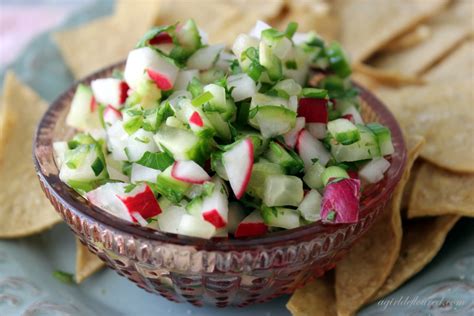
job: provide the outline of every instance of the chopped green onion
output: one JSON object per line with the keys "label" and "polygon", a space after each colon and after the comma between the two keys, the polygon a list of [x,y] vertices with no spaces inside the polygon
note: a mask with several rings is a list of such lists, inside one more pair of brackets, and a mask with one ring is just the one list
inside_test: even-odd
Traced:
{"label": "chopped green onion", "polygon": [[350,64],[341,47],[338,43],[334,42],[326,50],[326,54],[329,58],[330,69],[334,71],[337,75],[343,78],[348,77],[351,73],[351,69]]}
{"label": "chopped green onion", "polygon": [[328,97],[328,91],[324,89],[312,88],[303,88],[301,93],[302,97],[312,98],[325,99]]}
{"label": "chopped green onion", "polygon": [[206,91],[193,99],[191,102],[193,106],[198,107],[205,103],[209,102],[210,100],[214,98],[213,94],[211,92],[207,91]]}
{"label": "chopped green onion", "polygon": [[287,26],[285,31],[284,33],[287,38],[292,39],[293,36],[296,32],[298,28],[298,23],[294,22],[290,22]]}

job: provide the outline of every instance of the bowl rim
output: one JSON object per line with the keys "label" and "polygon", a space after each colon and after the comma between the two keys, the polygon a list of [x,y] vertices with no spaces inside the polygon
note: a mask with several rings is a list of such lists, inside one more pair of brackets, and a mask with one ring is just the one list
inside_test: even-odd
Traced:
{"label": "bowl rim", "polygon": [[[262,236],[237,239],[233,238],[223,238],[215,237],[211,239],[205,239],[163,232],[134,224],[114,216],[103,210],[91,204],[59,179],[59,172],[55,175],[46,175],[43,171],[42,159],[38,157],[44,153],[46,146],[50,151],[50,155],[53,155],[52,138],[40,137],[41,130],[49,126],[54,126],[57,118],[54,114],[56,110],[69,105],[70,97],[78,84],[90,81],[104,76],[112,70],[124,66],[124,60],[103,68],[75,82],[52,102],[40,120],[33,139],[33,160],[35,169],[40,181],[44,184],[46,190],[65,206],[75,214],[109,228],[147,240],[183,246],[192,246],[197,249],[209,251],[220,251],[241,250],[265,246],[278,245],[285,243],[293,243],[297,241],[313,239],[317,236],[332,233],[342,227],[357,224],[323,224],[319,221],[293,229],[270,233]],[[359,84],[352,82],[359,90],[360,97],[380,117],[384,120],[384,124],[390,128],[397,155],[393,155],[390,169],[394,170],[394,176],[386,180],[383,193],[371,192],[372,199],[365,205],[361,206],[359,214],[359,222],[370,213],[373,208],[379,203],[385,203],[389,199],[401,177],[404,169],[407,153],[402,131],[394,116],[382,102],[368,90]],[[64,191],[74,196],[64,196]]]}

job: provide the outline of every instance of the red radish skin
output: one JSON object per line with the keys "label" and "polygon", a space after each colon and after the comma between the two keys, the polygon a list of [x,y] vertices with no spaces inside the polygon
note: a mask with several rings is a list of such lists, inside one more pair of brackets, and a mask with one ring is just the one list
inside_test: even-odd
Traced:
{"label": "red radish skin", "polygon": [[343,115],[342,118],[346,119],[355,124],[355,121],[352,114],[345,114],[347,115]]}
{"label": "red radish skin", "polygon": [[120,97],[119,99],[120,105],[124,104],[128,96],[128,92],[129,88],[128,84],[124,81],[121,81],[120,86]]}
{"label": "red radish skin", "polygon": [[[338,181],[329,182],[325,188],[321,206],[321,217],[323,222],[328,224],[351,223],[356,223],[359,218],[360,183],[358,179],[345,178]],[[333,220],[328,220],[328,215],[332,212],[336,212]]]}
{"label": "red radish skin", "polygon": [[236,193],[234,190],[235,195],[238,200],[242,198],[244,194],[250,180],[252,172],[254,159],[254,149],[253,142],[248,138],[244,141],[247,147],[246,151],[248,156],[248,165],[244,171],[245,173],[245,177],[240,187],[236,191]]}
{"label": "red radish skin", "polygon": [[97,108],[97,103],[94,97],[92,97],[90,103],[90,112],[95,112]]}
{"label": "red radish skin", "polygon": [[103,115],[105,121],[111,121],[118,120],[122,118],[122,113],[111,105],[108,105],[104,111]]}
{"label": "red radish skin", "polygon": [[250,222],[246,223],[240,223],[234,235],[236,238],[260,236],[266,234],[268,230],[267,226],[263,223],[253,223]]}
{"label": "red radish skin", "polygon": [[134,222],[138,221],[131,215],[135,212],[139,213],[142,217],[146,219],[157,215],[161,213],[161,209],[152,191],[148,185],[146,185],[145,190],[133,196],[122,197],[118,195],[117,196],[124,204],[128,211]]}
{"label": "red radish skin", "polygon": [[182,175],[181,176],[179,171],[180,167],[180,163],[181,165],[183,163],[179,161],[175,161],[172,167],[171,174],[172,177],[178,180],[189,183],[196,184],[202,184],[207,181],[211,180],[211,178],[207,175],[203,177],[195,178],[189,177]]}
{"label": "red radish skin", "polygon": [[298,116],[305,117],[307,123],[328,123],[328,111],[327,106],[328,100],[324,99],[308,98],[301,98],[299,101]]}
{"label": "red radish skin", "polygon": [[217,228],[221,228],[226,226],[226,222],[221,216],[217,209],[212,209],[212,210],[205,212],[202,213],[203,218],[207,221],[213,225]]}
{"label": "red radish skin", "polygon": [[173,86],[170,80],[165,76],[161,74],[150,69],[146,69],[147,73],[151,80],[153,80],[159,89],[166,91],[170,90],[174,87]]}
{"label": "red radish skin", "polygon": [[355,179],[359,179],[358,172],[354,170],[348,170],[347,172],[350,178]]}
{"label": "red radish skin", "polygon": [[197,111],[194,111],[190,118],[189,117],[189,122],[197,126],[202,127],[204,124],[202,119],[200,115]]}
{"label": "red radish skin", "polygon": [[173,39],[172,38],[168,33],[164,32],[157,35],[149,41],[149,44],[152,45],[169,44],[173,43]]}

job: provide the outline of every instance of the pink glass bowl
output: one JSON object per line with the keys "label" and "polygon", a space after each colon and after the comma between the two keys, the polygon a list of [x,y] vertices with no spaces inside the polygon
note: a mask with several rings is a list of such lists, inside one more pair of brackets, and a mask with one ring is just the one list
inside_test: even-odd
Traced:
{"label": "pink glass bowl", "polygon": [[109,267],[147,291],[161,295],[172,301],[181,302],[186,301],[197,306],[208,304],[223,307],[230,305],[243,306],[267,301],[286,293],[290,293],[310,280],[319,277],[332,268],[348,250],[354,242],[364,234],[383,210],[401,176],[406,158],[406,151],[401,131],[394,117],[380,101],[361,86],[362,114],[367,121],[377,121],[391,128],[395,153],[391,159],[391,165],[384,180],[364,191],[361,203],[360,221],[354,224],[323,225],[319,222],[295,229],[269,234],[263,237],[244,239],[219,239],[207,240],[165,233],[141,227],[115,217],[89,203],[66,185],[59,180],[59,172],[53,157],[52,142],[71,138],[75,131],[64,123],[69,109],[71,100],[78,83],[90,83],[93,79],[111,76],[114,69],[123,69],[123,62],[95,73],[76,83],[51,105],[39,124],[34,141],[34,161],[41,186],[55,208],[79,239]]}

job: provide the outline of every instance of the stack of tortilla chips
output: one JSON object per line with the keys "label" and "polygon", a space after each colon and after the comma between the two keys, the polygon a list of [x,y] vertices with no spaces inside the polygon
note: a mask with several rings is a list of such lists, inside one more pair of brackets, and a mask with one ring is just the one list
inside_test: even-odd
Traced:
{"label": "stack of tortilla chips", "polygon": [[[118,0],[114,15],[96,20],[86,25],[54,34],[54,38],[70,70],[77,79],[124,58],[140,36],[153,25],[169,24],[192,17],[208,33],[210,42],[231,42],[239,33],[248,32],[257,20],[263,20],[280,29],[290,21],[298,21],[301,31],[315,31],[327,39],[340,41],[351,57],[355,71],[354,78],[374,91],[394,113],[407,136],[408,162],[402,179],[382,216],[332,272],[296,291],[286,307],[295,315],[353,315],[363,306],[392,292],[423,268],[439,251],[448,233],[461,216],[474,216],[474,100],[472,88],[474,84],[474,3],[470,0],[337,0],[333,1],[317,0],[206,0],[202,1],[174,0],[144,1]],[[26,180],[16,187],[9,183],[0,183],[0,238],[22,237],[42,231],[59,222],[59,218],[41,193],[35,178],[30,156],[31,138],[37,122],[46,105],[36,94],[9,74],[6,78],[0,112],[0,172],[10,178],[22,176]],[[76,279],[79,283],[102,266],[102,262],[78,243]],[[25,202],[26,191],[30,198]]]}

